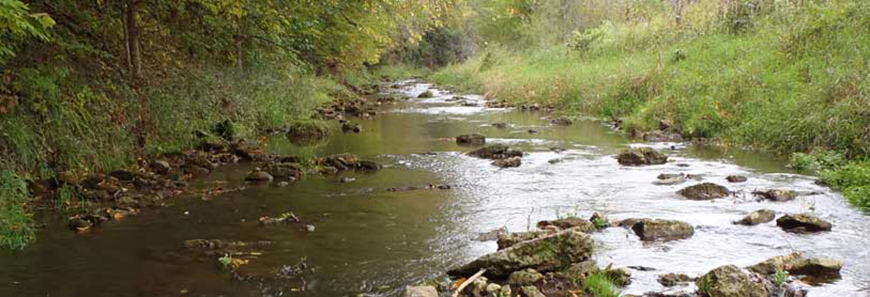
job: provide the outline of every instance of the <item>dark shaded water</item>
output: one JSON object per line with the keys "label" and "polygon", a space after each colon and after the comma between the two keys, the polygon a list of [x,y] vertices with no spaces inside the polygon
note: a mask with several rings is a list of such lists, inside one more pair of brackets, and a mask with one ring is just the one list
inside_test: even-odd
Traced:
{"label": "dark shaded water", "polygon": [[[612,227],[594,236],[601,246],[596,257],[601,265],[652,267],[655,271],[634,271],[634,282],[623,293],[662,290],[654,276],[670,272],[698,275],[723,264],[748,265],[795,250],[845,261],[842,280],[811,289],[811,296],[867,296],[870,285],[870,217],[849,206],[841,196],[814,184],[814,178],[789,173],[781,158],[747,151],[728,151],[669,143],[650,144],[636,143],[594,121],[581,121],[569,127],[550,126],[545,114],[462,106],[445,100],[453,96],[439,92],[435,99],[417,99],[386,107],[376,120],[359,120],[365,130],[360,134],[342,134],[337,128],[329,141],[309,147],[295,147],[282,137],[271,138],[268,146],[278,153],[308,155],[350,152],[388,165],[384,170],[373,174],[349,173],[337,176],[311,176],[286,188],[259,186],[205,200],[198,196],[175,200],[172,206],[107,224],[84,234],[71,233],[55,215],[45,214],[47,229],[39,233],[39,242],[23,252],[0,252],[0,296],[314,296],[393,295],[406,285],[433,277],[451,267],[497,249],[494,242],[476,242],[477,234],[505,226],[511,231],[524,231],[538,221],[572,214],[587,217],[597,210],[612,219],[636,217],[666,218],[686,221],[696,226],[696,234],[688,240],[645,244],[627,230]],[[747,193],[755,189],[784,188],[821,194],[804,196],[787,203],[755,202],[749,194],[710,202],[687,201],[674,194],[682,186],[653,186],[656,175],[662,172],[703,174],[705,180],[725,184],[724,178],[731,174],[747,174],[750,182],[728,186],[732,190]],[[220,269],[216,259],[198,259],[185,252],[182,241],[195,238],[216,238],[235,241],[272,241],[276,244],[258,249],[263,254],[240,269],[241,274],[263,276],[267,281],[238,281]],[[759,208],[770,208],[782,213],[813,211],[834,224],[834,232],[812,235],[786,234],[771,223],[750,228],[729,223]],[[520,168],[500,169],[460,153],[471,149],[457,146],[451,137],[474,132],[486,135],[489,143],[506,143],[528,152]],[[627,146],[645,145],[666,150],[674,161],[666,165],[636,168],[620,167],[612,156]],[[202,188],[239,186],[252,165],[226,166],[196,184]],[[277,216],[290,210],[317,230],[306,232],[303,224],[260,228],[256,220],[263,215]],[[304,258],[311,269],[300,277],[274,279],[275,272],[284,266],[297,264]],[[386,191],[393,187],[422,186],[431,184],[455,184],[453,190]],[[399,91],[414,96],[430,86],[414,84]],[[501,130],[489,125],[494,122],[507,122],[511,127]],[[344,176],[356,178],[354,183],[339,183]],[[552,152],[551,147],[566,148],[565,153]],[[470,96],[470,101],[483,102],[481,97]],[[553,164],[547,161],[558,158],[564,162]]]}

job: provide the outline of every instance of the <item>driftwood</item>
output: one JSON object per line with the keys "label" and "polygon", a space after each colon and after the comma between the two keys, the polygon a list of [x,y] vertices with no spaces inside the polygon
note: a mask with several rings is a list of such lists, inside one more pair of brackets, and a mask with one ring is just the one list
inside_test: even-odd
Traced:
{"label": "driftwood", "polygon": [[476,273],[460,285],[454,292],[452,296],[454,297],[458,297],[461,291],[475,280],[486,272],[486,269],[482,269]]}

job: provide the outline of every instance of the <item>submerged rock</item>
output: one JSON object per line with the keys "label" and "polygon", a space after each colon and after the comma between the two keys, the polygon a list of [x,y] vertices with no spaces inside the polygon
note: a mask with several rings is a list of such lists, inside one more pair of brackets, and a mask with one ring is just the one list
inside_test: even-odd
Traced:
{"label": "submerged rock", "polygon": [[373,161],[363,160],[362,160],[357,163],[356,168],[357,170],[362,171],[377,171],[381,169],[382,167],[381,165]]}
{"label": "submerged rock", "polygon": [[694,233],[694,229],[692,225],[680,221],[656,219],[654,220],[643,220],[634,224],[631,228],[642,240],[647,241],[685,239],[691,237]]}
{"label": "submerged rock", "polygon": [[677,175],[675,176],[662,179],[660,178],[653,182],[654,185],[677,185],[685,183],[687,180],[685,176],[683,175]]}
{"label": "submerged rock", "polygon": [[651,148],[634,148],[625,150],[617,156],[619,164],[629,166],[654,165],[666,163],[668,158],[667,156]]}
{"label": "submerged rock", "polygon": [[552,124],[560,126],[569,126],[573,124],[573,121],[566,117],[562,117],[551,120],[551,122]]}
{"label": "submerged rock", "polygon": [[731,175],[727,177],[726,176],[726,180],[731,183],[740,183],[745,182],[749,179],[745,176],[739,175]]}
{"label": "submerged rock", "polygon": [[681,284],[688,283],[695,281],[695,279],[685,274],[667,273],[669,274],[659,275],[657,281],[665,287],[669,287],[676,286]]}
{"label": "submerged rock", "polygon": [[508,146],[501,144],[494,144],[469,152],[468,155],[480,158],[487,159],[503,159],[513,157],[521,157],[523,152],[512,150]]}
{"label": "submerged rock", "polygon": [[469,276],[482,269],[487,269],[485,275],[490,277],[503,278],[508,276],[515,271],[532,268],[540,272],[550,272],[562,267],[566,267],[574,263],[581,262],[589,258],[594,248],[594,244],[590,236],[574,229],[570,229],[541,238],[515,244],[508,248],[483,256],[472,262],[455,269],[449,271],[448,274],[454,276]]}
{"label": "submerged rock", "polygon": [[345,132],[349,132],[360,133],[362,129],[361,125],[359,124],[355,124],[350,122],[346,122],[342,124],[342,131]]}
{"label": "submerged rock", "polygon": [[829,231],[832,229],[832,224],[813,215],[809,214],[796,214],[792,215],[785,215],[776,220],[778,226],[787,232],[800,233],[807,233]]}
{"label": "submerged rock", "polygon": [[752,226],[773,221],[775,217],[775,211],[767,209],[761,209],[763,210],[758,210],[751,213],[742,219],[733,223],[743,225]]}
{"label": "submerged rock", "polygon": [[248,174],[248,175],[245,179],[246,181],[259,182],[271,182],[274,178],[272,175],[267,172],[258,170],[255,170]]}
{"label": "submerged rock", "polygon": [[464,135],[456,136],[456,140],[457,144],[464,145],[481,145],[485,144],[486,140],[485,136],[484,136],[480,134],[468,134]]}
{"label": "submerged rock", "polygon": [[730,191],[726,187],[712,183],[703,183],[691,186],[678,191],[678,194],[690,200],[710,200],[714,199],[723,198],[729,195]]}
{"label": "submerged rock", "polygon": [[498,123],[493,123],[490,125],[498,129],[506,129],[508,126],[508,124],[503,122],[496,122]]}
{"label": "submerged rock", "polygon": [[520,157],[510,157],[510,158],[494,160],[491,164],[497,167],[504,168],[508,168],[517,167],[521,166],[522,162]]}
{"label": "submerged rock", "polygon": [[712,297],[764,297],[768,296],[768,292],[765,286],[759,281],[739,268],[733,265],[725,265],[717,268],[707,273],[697,281],[699,293]]}
{"label": "submerged rock", "polygon": [[753,194],[757,195],[765,199],[773,201],[780,202],[790,201],[796,198],[797,194],[795,191],[790,190],[774,189],[764,191],[754,191]]}

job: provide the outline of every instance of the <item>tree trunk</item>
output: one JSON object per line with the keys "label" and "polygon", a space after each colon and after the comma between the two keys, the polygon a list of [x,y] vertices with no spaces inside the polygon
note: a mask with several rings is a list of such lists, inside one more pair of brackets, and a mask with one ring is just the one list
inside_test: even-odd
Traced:
{"label": "tree trunk", "polygon": [[127,3],[125,18],[125,30],[127,35],[126,42],[129,72],[131,79],[138,80],[141,74],[141,60],[139,35],[138,18],[138,10],[142,0],[128,0]]}

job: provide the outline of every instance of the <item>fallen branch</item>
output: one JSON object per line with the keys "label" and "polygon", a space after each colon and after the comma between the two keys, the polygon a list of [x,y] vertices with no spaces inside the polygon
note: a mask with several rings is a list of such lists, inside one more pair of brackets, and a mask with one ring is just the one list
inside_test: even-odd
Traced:
{"label": "fallen branch", "polygon": [[486,269],[482,269],[479,271],[464,282],[457,288],[454,292],[452,296],[454,297],[458,297],[460,292],[467,286],[475,280],[486,272]]}

